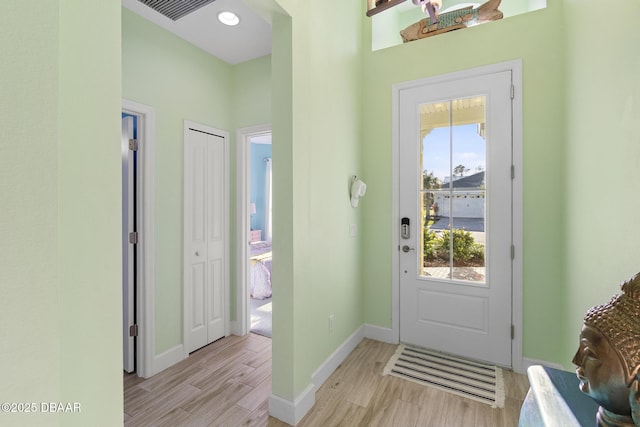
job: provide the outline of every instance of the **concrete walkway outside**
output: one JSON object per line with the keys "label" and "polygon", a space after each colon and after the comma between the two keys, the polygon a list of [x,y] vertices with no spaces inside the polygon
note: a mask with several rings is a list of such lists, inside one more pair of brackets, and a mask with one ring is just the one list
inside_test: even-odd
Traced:
{"label": "concrete walkway outside", "polygon": [[[480,232],[484,232],[484,218],[465,218],[453,217],[453,227],[457,229],[463,229],[467,231]],[[445,230],[450,228],[450,217],[439,217],[430,228],[432,230]]]}
{"label": "concrete walkway outside", "polygon": [[[454,228],[459,229],[463,229],[471,233],[476,243],[484,245],[485,244],[484,223],[484,218],[453,218]],[[449,229],[449,217],[440,217],[429,229],[433,231],[441,231]]]}
{"label": "concrete walkway outside", "polygon": [[[477,282],[485,282],[485,267],[453,267],[453,280],[461,280]],[[423,275],[429,277],[444,279],[450,279],[450,267],[423,267]]]}

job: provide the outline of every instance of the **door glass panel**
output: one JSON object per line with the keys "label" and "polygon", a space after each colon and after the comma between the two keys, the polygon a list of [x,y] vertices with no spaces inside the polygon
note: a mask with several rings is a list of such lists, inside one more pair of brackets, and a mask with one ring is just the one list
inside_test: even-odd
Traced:
{"label": "door glass panel", "polygon": [[485,284],[486,268],[485,258],[486,200],[487,192],[485,176],[486,162],[485,117],[485,96],[476,96],[420,105],[421,171],[420,201],[421,211],[420,255],[419,259],[421,276],[449,280],[471,282],[477,284]]}

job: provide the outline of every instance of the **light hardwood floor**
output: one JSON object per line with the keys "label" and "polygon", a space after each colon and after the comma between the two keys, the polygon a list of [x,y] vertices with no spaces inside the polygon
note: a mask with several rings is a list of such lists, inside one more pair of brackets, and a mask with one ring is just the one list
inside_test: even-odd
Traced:
{"label": "light hardwood floor", "polygon": [[[254,334],[243,337],[231,336],[220,340],[192,354],[189,358],[149,379],[141,379],[134,375],[124,375],[125,426],[171,426],[258,426],[283,427],[288,425],[268,415],[268,400],[271,390],[271,340]],[[384,366],[395,350],[396,346],[371,340],[364,339],[316,393],[316,404],[298,425],[302,427],[365,426],[395,427],[416,426],[453,427],[460,426],[513,427],[517,426],[520,407],[528,389],[528,382],[526,376],[505,370],[505,409],[494,409],[484,404],[422,386],[394,377],[381,375]]]}

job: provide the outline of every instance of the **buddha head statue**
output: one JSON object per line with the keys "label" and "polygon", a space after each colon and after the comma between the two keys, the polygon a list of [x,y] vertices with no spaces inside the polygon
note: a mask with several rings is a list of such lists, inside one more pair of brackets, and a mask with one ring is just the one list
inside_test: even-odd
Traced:
{"label": "buddha head statue", "polygon": [[640,272],[622,284],[622,293],[613,297],[609,303],[593,307],[586,313],[580,336],[579,347],[572,361],[577,366],[576,373],[581,382],[580,389],[600,405],[597,417],[600,426],[613,426],[640,425],[640,419],[632,420],[640,417],[640,400],[638,390],[638,377],[640,373]]}

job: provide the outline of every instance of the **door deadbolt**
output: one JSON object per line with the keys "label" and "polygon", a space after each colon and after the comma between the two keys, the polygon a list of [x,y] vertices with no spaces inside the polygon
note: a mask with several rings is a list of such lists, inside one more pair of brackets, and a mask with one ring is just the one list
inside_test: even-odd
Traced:
{"label": "door deadbolt", "polygon": [[401,219],[401,237],[404,239],[409,239],[410,237],[410,219],[406,217],[405,217]]}

